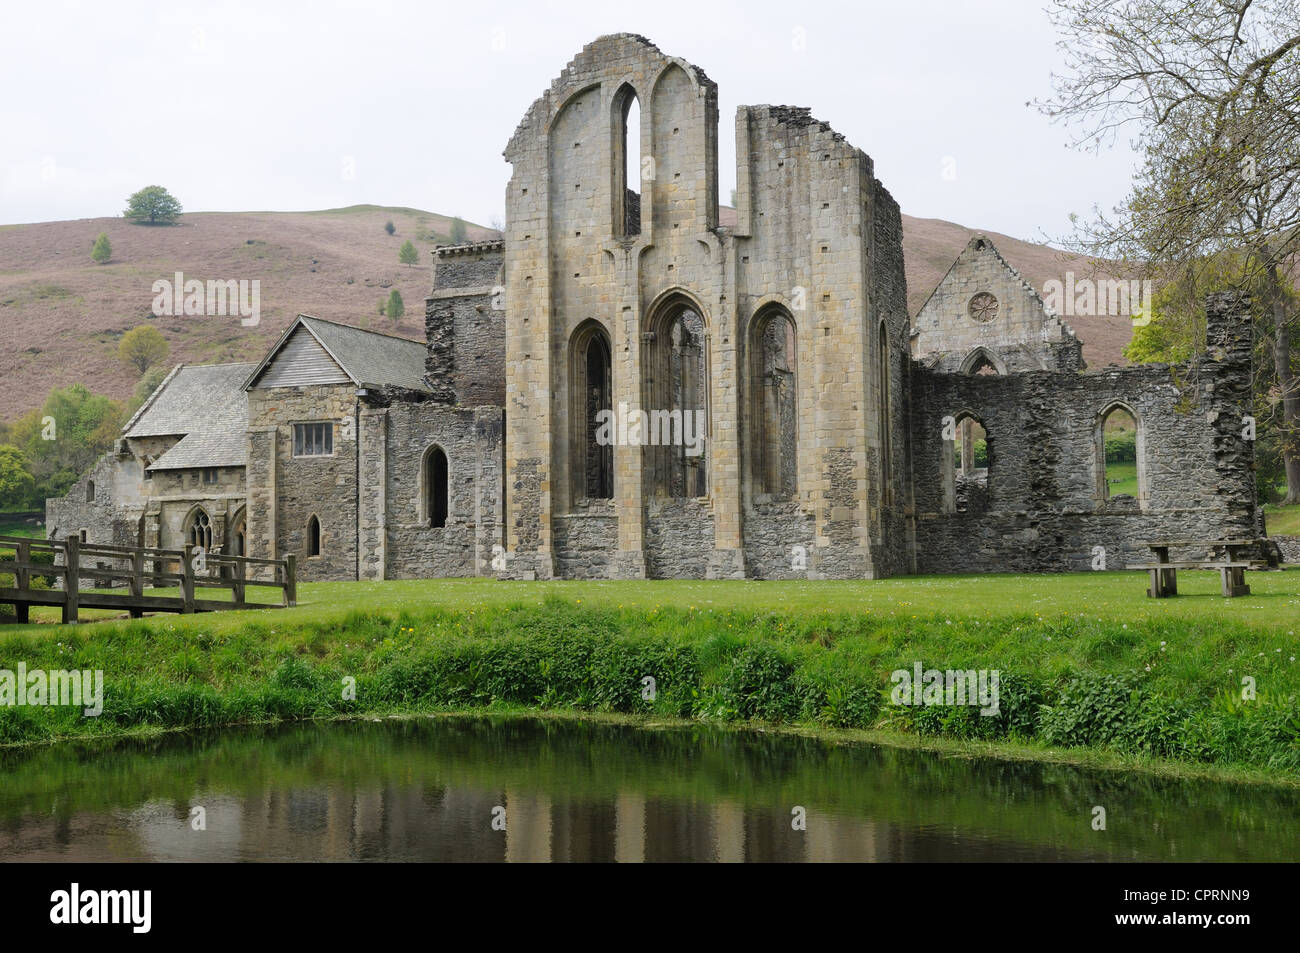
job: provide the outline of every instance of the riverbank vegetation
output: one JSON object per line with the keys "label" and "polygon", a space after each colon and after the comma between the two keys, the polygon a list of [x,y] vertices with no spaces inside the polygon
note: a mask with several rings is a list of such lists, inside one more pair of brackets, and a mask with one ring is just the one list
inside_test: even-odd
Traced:
{"label": "riverbank vegetation", "polygon": [[[104,714],[88,719],[75,707],[0,707],[0,743],[18,744],[153,728],[193,728],[376,712],[535,710],[627,713],[646,717],[866,729],[911,736],[1012,744],[1038,750],[1088,749],[1300,778],[1300,663],[1296,662],[1295,620],[1300,619],[1300,572],[1252,574],[1255,595],[1227,601],[1200,591],[1218,579],[1190,573],[1177,600],[1146,600],[1136,574],[919,578],[853,583],[502,583],[489,580],[307,585],[301,608],[63,626],[8,626],[0,634],[0,668],[104,670]],[[999,712],[982,716],[974,706],[897,705],[891,697],[891,672],[925,668],[1000,671]]]}

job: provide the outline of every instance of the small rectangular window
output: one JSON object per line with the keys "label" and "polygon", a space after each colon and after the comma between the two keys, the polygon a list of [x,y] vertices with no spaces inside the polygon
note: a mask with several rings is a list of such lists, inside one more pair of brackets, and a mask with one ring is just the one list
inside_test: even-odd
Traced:
{"label": "small rectangular window", "polygon": [[321,422],[319,423],[302,423],[294,425],[294,456],[324,456],[333,455],[333,422]]}
{"label": "small rectangular window", "polygon": [[202,480],[204,484],[214,484],[218,482],[218,472],[216,468],[204,468],[202,475]]}

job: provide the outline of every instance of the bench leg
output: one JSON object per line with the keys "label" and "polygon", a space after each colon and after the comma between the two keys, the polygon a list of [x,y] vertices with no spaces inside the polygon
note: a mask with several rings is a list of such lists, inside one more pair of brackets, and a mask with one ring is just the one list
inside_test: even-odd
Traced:
{"label": "bench leg", "polygon": [[1241,568],[1220,568],[1222,587],[1222,596],[1229,598],[1250,595],[1250,587],[1245,583],[1244,574],[1245,570]]}
{"label": "bench leg", "polygon": [[1164,598],[1177,594],[1176,577],[1176,570],[1168,569],[1150,569],[1150,586],[1147,595],[1154,598]]}
{"label": "bench leg", "polygon": [[17,623],[29,623],[29,604],[16,602],[14,603],[15,617]]}

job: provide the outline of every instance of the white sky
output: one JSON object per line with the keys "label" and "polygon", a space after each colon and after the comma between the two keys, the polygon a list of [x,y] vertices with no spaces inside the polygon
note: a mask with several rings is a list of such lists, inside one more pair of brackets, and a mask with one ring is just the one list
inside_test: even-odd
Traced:
{"label": "white sky", "polygon": [[[940,218],[1033,240],[1069,232],[1068,214],[1113,205],[1126,191],[1134,159],[1126,148],[1096,156],[1065,149],[1066,131],[1024,104],[1049,93],[1049,75],[1060,59],[1041,0],[867,0],[863,2],[584,2],[406,2],[402,0],[230,3],[69,2],[5,0],[0,42],[0,224],[121,214],[127,194],[147,184],[164,184],[189,211],[304,210],[368,203],[421,207],[483,223],[503,213],[508,167],[500,153],[526,109],[581,47],[603,33],[640,32],[665,51],[701,66],[720,87],[720,195],[725,202],[735,184],[733,119],[737,104],[803,104],[875,159],[876,172],[909,215]],[[942,176],[946,156],[952,157],[955,179]]]}

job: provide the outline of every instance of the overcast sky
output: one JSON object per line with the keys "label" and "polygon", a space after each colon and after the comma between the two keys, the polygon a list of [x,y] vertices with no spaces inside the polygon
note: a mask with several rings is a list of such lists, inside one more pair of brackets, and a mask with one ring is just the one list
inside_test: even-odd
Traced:
{"label": "overcast sky", "polygon": [[486,223],[503,214],[508,167],[500,153],[526,109],[581,47],[603,33],[640,32],[666,52],[701,66],[720,87],[720,194],[725,201],[735,183],[733,119],[738,104],[803,104],[874,158],[877,174],[910,215],[939,218],[1032,240],[1069,232],[1068,214],[1114,204],[1126,190],[1134,159],[1126,148],[1096,156],[1065,149],[1066,131],[1025,104],[1046,94],[1060,55],[1041,0],[866,0],[862,2],[632,2],[409,3],[402,0],[319,0],[309,3],[155,3],[6,0],[0,50],[4,94],[0,104],[0,224],[121,214],[127,194],[149,183],[167,186],[189,211],[306,210],[369,203],[418,207]]}

